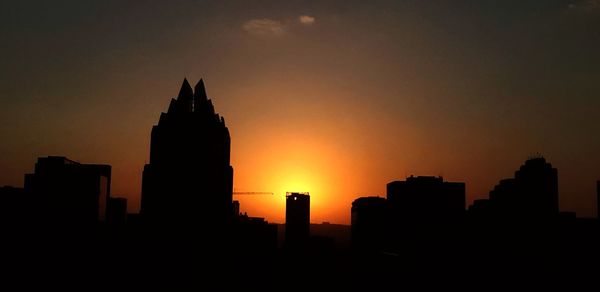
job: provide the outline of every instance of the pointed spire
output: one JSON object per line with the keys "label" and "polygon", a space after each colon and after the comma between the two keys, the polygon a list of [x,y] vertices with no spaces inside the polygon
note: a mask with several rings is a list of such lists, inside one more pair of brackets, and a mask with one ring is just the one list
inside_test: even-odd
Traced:
{"label": "pointed spire", "polygon": [[177,100],[179,104],[179,106],[182,112],[191,112],[192,110],[193,95],[193,91],[190,84],[189,83],[185,77],[178,95]]}
{"label": "pointed spire", "polygon": [[206,92],[205,87],[203,80],[201,78],[195,86],[194,91],[194,96],[197,101],[199,99],[206,100],[208,99]]}
{"label": "pointed spire", "polygon": [[195,86],[194,91],[194,111],[197,112],[202,112],[204,108],[206,108],[207,97],[205,87],[203,80],[201,78]]}
{"label": "pointed spire", "polygon": [[193,91],[190,84],[189,83],[185,77],[178,95],[178,100],[185,99],[192,99],[193,95]]}
{"label": "pointed spire", "polygon": [[172,113],[176,111],[177,103],[178,102],[174,99],[171,99],[167,113]]}
{"label": "pointed spire", "polygon": [[215,114],[215,110],[211,100],[208,100],[207,103],[208,107],[207,105],[207,110],[210,115],[214,115]]}

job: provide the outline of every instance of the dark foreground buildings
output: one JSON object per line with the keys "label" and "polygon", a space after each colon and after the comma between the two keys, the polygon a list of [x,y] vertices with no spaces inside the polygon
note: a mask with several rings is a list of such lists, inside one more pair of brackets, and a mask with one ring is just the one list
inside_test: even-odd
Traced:
{"label": "dark foreground buildings", "polygon": [[[126,214],[127,202],[124,198],[110,198],[110,166],[83,164],[61,157],[45,157],[38,160],[34,173],[26,175],[25,188],[0,187],[0,256],[4,270],[0,279],[3,284],[15,273],[26,279],[15,278],[21,287],[35,279],[47,286],[47,278],[64,285],[81,280],[86,285],[76,285],[79,290],[95,284],[140,289],[164,286],[174,290],[211,288],[280,289],[291,283],[298,289],[319,287],[345,290],[366,285],[372,291],[431,284],[482,289],[505,282],[513,289],[525,279],[537,285],[567,278],[571,272],[579,276],[589,273],[597,288],[600,235],[597,219],[576,218],[575,213],[559,213],[557,170],[541,157],[528,160],[515,173],[515,177],[502,180],[490,193],[489,199],[477,200],[465,213],[465,184],[446,182],[440,177],[412,177],[387,184],[387,198],[369,197],[356,199],[352,205],[352,246],[357,253],[334,247],[330,239],[333,229],[321,234],[310,230],[310,198],[308,194],[292,193],[286,197],[286,230],[284,250],[277,247],[277,226],[262,219],[240,214],[240,205],[232,201],[232,168],[229,161],[230,137],[222,118],[216,115],[200,81],[194,90],[185,80],[179,93],[152,131],[150,163],[144,167],[141,216]],[[216,238],[213,244],[203,244]]]}
{"label": "dark foreground buildings", "polygon": [[230,163],[230,135],[223,118],[216,114],[212,102],[207,97],[203,81],[199,81],[193,91],[188,81],[184,80],[177,98],[172,99],[167,112],[161,114],[158,124],[152,128],[150,154],[150,162],[144,167],[142,183],[142,198],[140,214],[148,224],[169,228],[185,226],[204,229],[227,225],[231,220],[233,212],[232,198],[233,182],[233,169]]}
{"label": "dark foreground buildings", "polygon": [[456,235],[456,230],[464,220],[465,210],[465,183],[445,182],[442,177],[419,176],[410,176],[404,181],[392,181],[387,186],[387,199],[375,197],[366,197],[355,200],[352,205],[352,241],[354,249],[359,252],[390,253],[397,254],[419,247],[424,249],[427,244],[437,241],[438,251],[442,246],[441,241],[446,240]]}
{"label": "dark foreground buildings", "polygon": [[[577,218],[573,212],[559,212],[558,195],[558,171],[541,156],[526,160],[515,173],[514,177],[501,180],[490,193],[489,199],[478,199],[465,212],[465,185],[461,183],[448,183],[437,177],[410,177],[405,181],[388,183],[387,199],[375,197],[365,197],[355,200],[352,205],[352,245],[358,269],[363,273],[368,273],[373,266],[387,266],[391,276],[406,275],[405,279],[437,279],[445,283],[461,279],[466,274],[487,284],[532,282],[551,286],[563,279],[578,277],[592,279],[600,259],[600,220],[593,218]],[[472,286],[480,288],[488,286]]]}

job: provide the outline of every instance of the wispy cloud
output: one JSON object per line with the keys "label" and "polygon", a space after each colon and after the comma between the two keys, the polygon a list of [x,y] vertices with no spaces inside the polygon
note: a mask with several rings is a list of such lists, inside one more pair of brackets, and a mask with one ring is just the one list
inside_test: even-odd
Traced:
{"label": "wispy cloud", "polygon": [[286,26],[280,21],[264,18],[262,19],[253,19],[246,22],[242,25],[243,30],[249,33],[258,35],[273,36],[279,36],[283,35],[286,31]]}
{"label": "wispy cloud", "polygon": [[298,17],[300,23],[304,25],[311,25],[315,23],[315,17],[307,15],[302,15]]}
{"label": "wispy cloud", "polygon": [[577,0],[572,2],[569,6],[570,9],[579,9],[587,11],[600,11],[600,0]]}
{"label": "wispy cloud", "polygon": [[299,15],[295,20],[291,19],[279,20],[267,18],[253,19],[247,21],[242,24],[242,29],[248,33],[255,35],[270,36],[281,36],[287,33],[295,27],[293,26],[299,24],[303,26],[312,26],[316,22],[316,18],[312,16],[308,15]]}

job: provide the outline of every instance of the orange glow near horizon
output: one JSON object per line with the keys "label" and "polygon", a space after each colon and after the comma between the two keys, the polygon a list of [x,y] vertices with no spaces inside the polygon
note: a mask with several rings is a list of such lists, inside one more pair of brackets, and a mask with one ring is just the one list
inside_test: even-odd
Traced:
{"label": "orange glow near horizon", "polygon": [[[3,45],[5,55],[0,84],[0,141],[0,185],[24,186],[23,174],[32,172],[37,157],[56,155],[87,163],[112,165],[111,195],[128,198],[128,212],[139,212],[143,169],[149,158],[151,131],[186,77],[193,84],[202,78],[217,113],[224,117],[231,135],[231,164],[234,170],[233,190],[240,192],[271,192],[275,195],[237,195],[242,212],[274,222],[285,222],[285,192],[309,192],[311,197],[311,221],[350,224],[351,201],[361,196],[385,196],[386,183],[413,175],[443,176],[446,181],[466,182],[467,203],[486,197],[500,179],[511,177],[530,153],[541,152],[559,171],[560,208],[587,217],[597,216],[595,181],[600,178],[600,136],[591,134],[600,132],[598,65],[595,23],[598,13],[553,4],[541,10],[537,3],[517,14],[510,9],[496,9],[485,3],[473,14],[473,5],[457,5],[446,0],[431,6],[428,2],[346,5],[341,9],[325,0],[307,6],[266,3],[262,5],[204,3],[158,3],[140,8],[135,3],[89,4],[81,3],[77,13],[53,5],[10,10],[12,17],[1,18],[8,30]],[[243,24],[266,18],[279,25],[273,30],[253,31]],[[307,12],[315,21],[307,26],[296,19]],[[518,26],[499,21],[508,17]],[[28,17],[33,13],[52,17]]]}
{"label": "orange glow near horizon", "polygon": [[[285,193],[290,192],[309,192],[311,199],[311,221],[316,222],[327,221],[327,214],[333,211],[332,205],[334,201],[331,195],[336,192],[332,186],[336,185],[332,174],[340,172],[335,168],[343,163],[338,154],[324,146],[310,141],[306,138],[295,137],[295,139],[285,139],[276,144],[265,147],[255,157],[267,158],[260,162],[255,162],[239,167],[234,180],[236,191],[264,191],[273,192],[274,196],[262,195],[238,195],[233,198],[241,202],[241,212],[247,212],[251,216],[265,217],[271,221],[279,223],[285,222]],[[256,189],[249,189],[250,186],[259,187]]]}

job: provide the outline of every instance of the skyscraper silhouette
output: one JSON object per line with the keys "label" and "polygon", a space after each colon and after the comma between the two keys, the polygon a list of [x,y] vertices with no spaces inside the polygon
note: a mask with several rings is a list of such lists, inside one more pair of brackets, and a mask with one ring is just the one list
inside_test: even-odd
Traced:
{"label": "skyscraper silhouette", "polygon": [[222,226],[230,221],[232,214],[233,169],[230,163],[230,135],[223,118],[216,114],[212,102],[208,99],[203,81],[199,81],[193,89],[185,78],[176,99],[172,99],[167,112],[161,114],[158,124],[153,126],[151,135],[150,162],[144,167],[142,183],[142,198],[140,214],[145,221],[156,226],[161,225],[169,228],[174,226],[207,228]]}
{"label": "skyscraper silhouette", "polygon": [[288,193],[286,197],[286,208],[285,246],[292,249],[306,247],[310,234],[310,197],[308,193]]}

